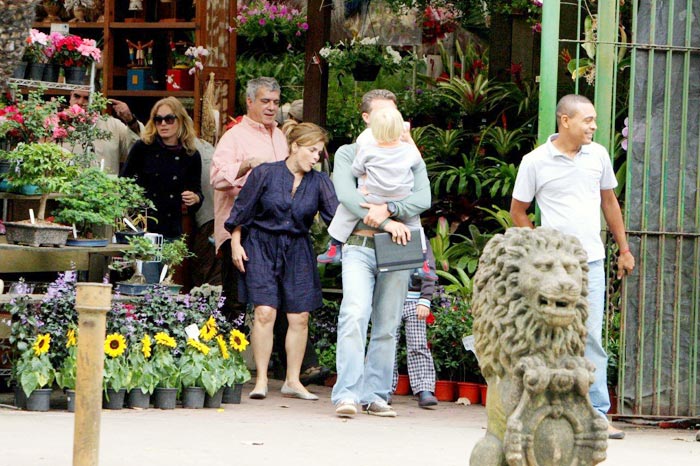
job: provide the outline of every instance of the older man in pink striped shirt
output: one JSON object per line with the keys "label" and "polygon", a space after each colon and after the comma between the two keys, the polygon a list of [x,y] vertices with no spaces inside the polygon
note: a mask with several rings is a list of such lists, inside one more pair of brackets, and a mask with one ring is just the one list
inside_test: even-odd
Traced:
{"label": "older man in pink striped shirt", "polygon": [[213,156],[210,174],[210,181],[215,190],[214,198],[215,226],[214,233],[217,251],[221,253],[223,290],[227,300],[223,310],[228,319],[236,319],[237,275],[232,262],[230,234],[224,229],[224,223],[228,217],[233,206],[235,199],[245,182],[251,169],[262,163],[284,160],[288,154],[288,148],[285,136],[277,126],[275,119],[280,105],[280,86],[274,78],[260,77],[248,82],[246,92],[247,113],[240,122],[225,133],[219,142]]}

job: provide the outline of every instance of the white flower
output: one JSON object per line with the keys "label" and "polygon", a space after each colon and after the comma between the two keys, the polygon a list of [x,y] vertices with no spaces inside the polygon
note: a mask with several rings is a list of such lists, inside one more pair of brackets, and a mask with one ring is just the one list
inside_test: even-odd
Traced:
{"label": "white flower", "polygon": [[323,58],[325,59],[326,58],[330,55],[331,51],[332,50],[328,47],[324,47],[319,50],[319,55]]}
{"label": "white flower", "polygon": [[[360,42],[361,45],[373,45],[377,44],[379,37],[375,37],[369,38],[371,37],[364,37],[366,38],[362,38]],[[354,43],[354,38],[353,41]]]}
{"label": "white flower", "polygon": [[395,65],[401,63],[402,58],[398,51],[397,51],[390,46],[387,46],[386,49],[387,54],[389,55]]}

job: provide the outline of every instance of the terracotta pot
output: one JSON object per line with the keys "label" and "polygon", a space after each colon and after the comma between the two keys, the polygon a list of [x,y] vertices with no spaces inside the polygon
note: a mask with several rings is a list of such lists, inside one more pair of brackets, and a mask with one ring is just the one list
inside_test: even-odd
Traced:
{"label": "terracotta pot", "polygon": [[480,393],[481,403],[482,405],[486,406],[487,402],[487,392],[488,386],[485,384],[481,384],[479,385],[480,389]]}
{"label": "terracotta pot", "polygon": [[480,389],[480,385],[476,383],[466,382],[457,382],[458,398],[468,398],[471,404],[475,404],[479,403],[481,390]]}
{"label": "terracotta pot", "polygon": [[451,402],[456,400],[456,382],[452,381],[446,381],[438,380],[435,384],[435,394],[436,398],[440,401],[446,401]]}
{"label": "terracotta pot", "polygon": [[404,374],[399,374],[397,383],[396,387],[394,391],[394,395],[405,396],[410,394],[410,383],[409,376]]}

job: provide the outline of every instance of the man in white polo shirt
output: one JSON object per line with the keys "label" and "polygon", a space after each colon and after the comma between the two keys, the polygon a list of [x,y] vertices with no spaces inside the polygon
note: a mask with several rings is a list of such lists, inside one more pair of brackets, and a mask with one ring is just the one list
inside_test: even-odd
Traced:
{"label": "man in white polo shirt", "polygon": [[[588,332],[585,355],[596,366],[595,379],[589,393],[593,407],[605,417],[610,407],[610,402],[607,387],[607,355],[602,346],[602,327],[604,314],[605,280],[604,260],[605,252],[601,237],[600,210],[601,206],[608,226],[620,251],[617,263],[618,279],[630,273],[636,264],[627,242],[621,210],[613,189],[617,183],[608,152],[603,146],[592,141],[596,127],[596,111],[590,100],[583,96],[570,94],[565,96],[559,101],[556,111],[558,133],[549,137],[547,142],[523,157],[515,183],[510,212],[515,226],[535,228],[526,213],[534,198],[541,211],[542,225],[577,237],[588,255],[589,275],[589,315],[586,323]],[[624,433],[610,425],[608,429],[609,438],[618,439],[624,438]]]}

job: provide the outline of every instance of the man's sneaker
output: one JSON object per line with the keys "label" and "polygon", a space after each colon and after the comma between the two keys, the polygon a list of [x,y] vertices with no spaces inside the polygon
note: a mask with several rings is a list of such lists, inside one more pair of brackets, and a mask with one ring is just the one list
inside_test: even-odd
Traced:
{"label": "man's sneaker", "polygon": [[429,391],[422,391],[418,393],[418,406],[422,408],[426,408],[436,406],[438,402],[437,398]]}
{"label": "man's sneaker", "polygon": [[433,281],[437,281],[439,277],[438,277],[434,271],[430,269],[430,268],[426,259],[421,267],[417,269],[417,273],[421,280]]}
{"label": "man's sneaker", "polygon": [[341,262],[342,258],[342,246],[340,245],[330,244],[328,250],[324,253],[317,256],[317,262],[319,263],[326,264],[330,263],[337,264]]}
{"label": "man's sneaker", "polygon": [[349,400],[344,400],[339,402],[336,406],[336,410],[335,411],[338,416],[343,417],[350,417],[357,414],[357,409],[354,402]]}
{"label": "man's sneaker", "polygon": [[376,401],[371,403],[362,405],[362,411],[368,414],[383,417],[396,417],[397,413],[387,404],[383,401]]}

